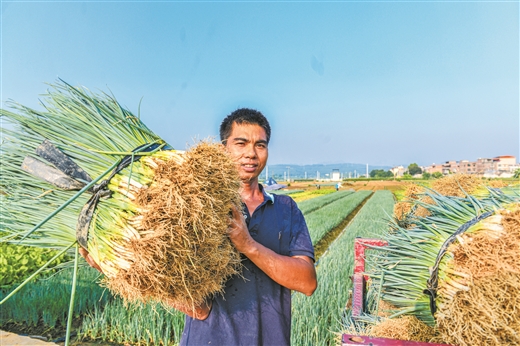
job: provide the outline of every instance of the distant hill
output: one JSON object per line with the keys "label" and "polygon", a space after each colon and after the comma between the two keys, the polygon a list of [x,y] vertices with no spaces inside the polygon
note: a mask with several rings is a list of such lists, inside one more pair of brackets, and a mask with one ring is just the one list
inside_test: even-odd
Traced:
{"label": "distant hill", "polygon": [[[267,166],[269,177],[272,177],[276,180],[283,180],[289,174],[291,179],[303,179],[307,176],[307,179],[316,179],[318,172],[320,179],[328,179],[334,169],[338,169],[343,178],[355,177],[358,175],[366,175],[366,164],[344,163],[339,163],[337,164],[324,164],[302,165],[285,164],[271,165]],[[375,166],[368,165],[368,172],[375,169],[379,169],[388,170],[392,168],[391,166],[381,166],[373,165]],[[266,179],[266,170],[265,168],[260,177],[261,182]]]}

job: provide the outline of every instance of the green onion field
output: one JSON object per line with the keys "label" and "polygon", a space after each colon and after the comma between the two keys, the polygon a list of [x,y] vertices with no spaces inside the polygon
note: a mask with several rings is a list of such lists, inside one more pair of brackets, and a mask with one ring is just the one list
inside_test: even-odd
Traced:
{"label": "green onion field", "polygon": [[[336,334],[341,328],[340,322],[348,298],[353,264],[353,243],[355,236],[376,237],[384,231],[387,221],[392,215],[395,198],[393,193],[385,187],[362,186],[356,190],[347,186],[337,191],[331,188],[318,190],[312,185],[278,193],[290,194],[298,204],[307,222],[313,244],[325,242],[325,251],[317,260],[318,288],[312,297],[307,297],[299,293],[293,293],[292,322],[292,345],[336,345]],[[85,265],[78,272],[73,324],[73,345],[87,344],[92,345],[178,345],[184,322],[184,315],[178,311],[156,304],[126,304],[97,283],[100,278],[97,271]],[[7,330],[20,334],[41,335],[50,341],[61,342],[65,334],[72,279],[72,269],[64,269],[58,272],[45,272],[24,287],[2,305],[0,317],[0,329]],[[21,250],[12,245],[4,245],[0,259],[4,273],[0,273],[4,284],[0,289],[1,300],[20,282],[38,268],[37,264],[51,256],[43,257],[38,251],[28,254],[26,249]],[[25,271],[14,274],[5,269],[9,262],[9,267],[17,268],[17,263],[27,263]],[[327,237],[332,231],[339,235],[331,240]],[[61,257],[57,262],[66,260]]]}

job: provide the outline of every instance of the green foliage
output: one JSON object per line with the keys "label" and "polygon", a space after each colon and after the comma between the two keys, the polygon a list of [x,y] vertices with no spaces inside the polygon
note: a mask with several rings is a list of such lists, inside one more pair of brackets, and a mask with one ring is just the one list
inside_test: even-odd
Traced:
{"label": "green foliage", "polygon": [[425,178],[426,180],[431,178],[432,175],[431,174],[427,172],[423,172],[422,176],[424,180]]}
{"label": "green foliage", "polygon": [[305,191],[303,190],[297,189],[299,190],[284,190],[266,191],[272,194],[281,195],[290,195],[303,192]]}
{"label": "green foliage", "polygon": [[308,190],[291,194],[291,197],[298,203],[305,200],[318,197],[319,196],[329,194],[335,192],[335,189],[331,188],[322,188],[320,189],[312,190]]}
{"label": "green foliage", "polygon": [[394,177],[393,173],[390,171],[385,171],[382,169],[375,169],[377,170],[372,170],[370,173],[370,177],[373,178],[390,178]]}
{"label": "green foliage", "polygon": [[[0,243],[0,287],[8,287],[20,283],[53,257],[58,252],[53,250],[37,248],[26,246],[9,244],[5,243]],[[57,265],[66,261],[67,259],[64,254],[57,259],[53,265]]]}
{"label": "green foliage", "polygon": [[423,173],[422,172],[422,170],[416,163],[412,163],[408,166],[408,170],[409,174],[413,176],[414,175]]}
{"label": "green foliage", "polygon": [[[53,328],[60,326],[65,327],[70,297],[72,270],[66,269],[46,279],[29,283],[4,303],[1,308],[2,312],[0,315],[0,326],[9,322],[24,323],[30,326],[35,326],[42,322],[45,327]],[[103,293],[106,291],[94,282],[99,275],[97,271],[91,268],[80,268],[77,288],[76,293],[76,302],[74,308],[74,316],[76,317],[91,308],[97,305],[102,306],[110,297]],[[0,292],[0,299],[3,299],[11,291],[3,288]]]}
{"label": "green foliage", "polygon": [[351,223],[330,247],[327,253],[322,256],[317,264],[318,288],[310,298],[298,292],[293,294],[291,344],[304,346],[327,345],[335,345],[335,338],[334,331],[342,330],[339,324],[345,308],[351,286],[351,278],[354,263],[353,252],[354,238],[359,237],[370,237],[377,238],[385,231],[387,223],[386,219],[392,215],[394,202],[393,194],[385,189],[375,192],[356,216]]}
{"label": "green foliage", "polygon": [[315,198],[307,200],[297,203],[299,208],[304,215],[306,215],[323,207],[326,205],[331,203],[339,199],[347,196],[353,193],[353,191],[348,190],[346,191],[339,191],[337,192],[319,196]]}
{"label": "green foliage", "polygon": [[103,309],[96,307],[92,310],[84,320],[78,334],[81,339],[100,339],[106,342],[115,342],[123,344],[158,345],[176,345],[180,342],[180,338],[184,327],[184,314],[172,308],[168,308],[156,303],[150,303],[146,304],[138,303],[125,303],[119,299],[113,299]]}
{"label": "green foliage", "polygon": [[305,215],[305,218],[313,244],[316,244],[323,236],[336,227],[359,205],[372,193],[372,191],[362,190],[349,195],[325,206],[309,214]]}
{"label": "green foliage", "polygon": [[410,173],[405,173],[402,177],[403,180],[409,180],[413,179],[412,175],[408,174]]}
{"label": "green foliage", "polygon": [[[180,312],[165,308],[156,303],[142,304],[125,304],[122,299],[113,296],[96,282],[99,277],[99,272],[89,267],[82,267],[79,271],[74,310],[74,318],[82,318],[82,322],[78,330],[78,337],[84,340],[89,339],[100,339],[106,342],[131,343],[147,345],[153,344],[174,345],[179,343],[184,324],[184,315]],[[50,329],[64,327],[66,323],[67,313],[70,298],[72,270],[66,269],[46,279],[29,283],[14,295],[1,306],[0,326],[12,322],[29,326],[38,326],[42,325]],[[11,291],[3,288],[0,292],[0,299],[4,298]]]}
{"label": "green foliage", "polygon": [[440,172],[434,172],[433,174],[432,172],[432,177],[436,179],[443,177],[443,174]]}
{"label": "green foliage", "polygon": [[520,178],[520,169],[517,169],[514,173],[513,178],[517,179]]}

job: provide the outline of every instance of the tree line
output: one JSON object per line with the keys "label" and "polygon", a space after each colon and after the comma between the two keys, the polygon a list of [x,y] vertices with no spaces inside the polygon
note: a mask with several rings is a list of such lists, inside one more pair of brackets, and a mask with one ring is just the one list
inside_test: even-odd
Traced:
{"label": "tree line", "polygon": [[[403,178],[411,178],[418,174],[422,174],[422,179],[438,178],[442,177],[442,173],[438,172],[431,174],[427,172],[423,172],[422,168],[415,163],[411,163],[407,168],[407,171],[404,172]],[[373,169],[369,174],[371,178],[393,178],[394,174],[390,170],[386,171],[382,169]]]}

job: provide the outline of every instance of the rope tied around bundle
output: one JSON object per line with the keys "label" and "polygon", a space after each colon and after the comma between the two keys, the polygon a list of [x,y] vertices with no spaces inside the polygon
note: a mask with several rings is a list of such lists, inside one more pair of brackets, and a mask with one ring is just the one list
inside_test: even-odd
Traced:
{"label": "rope tied around bundle", "polygon": [[429,279],[427,281],[427,288],[422,291],[429,296],[430,302],[430,310],[433,316],[437,310],[436,302],[435,301],[437,296],[438,282],[438,272],[440,263],[442,259],[447,251],[448,247],[457,239],[457,236],[465,232],[472,226],[484,219],[491,216],[496,212],[493,211],[489,211],[478,216],[470,220],[462,225],[449,237],[445,241],[441,247],[436,258],[434,266],[432,267]]}

